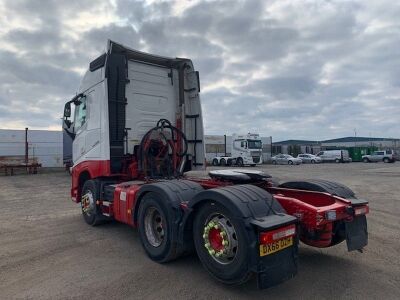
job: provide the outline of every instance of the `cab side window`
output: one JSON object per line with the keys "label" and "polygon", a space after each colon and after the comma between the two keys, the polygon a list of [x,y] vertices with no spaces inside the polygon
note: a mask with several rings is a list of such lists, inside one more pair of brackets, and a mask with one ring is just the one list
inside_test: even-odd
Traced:
{"label": "cab side window", "polygon": [[75,107],[75,113],[74,124],[75,132],[81,128],[85,123],[86,122],[87,110],[87,104],[86,97],[83,97],[79,100],[81,100],[81,103]]}

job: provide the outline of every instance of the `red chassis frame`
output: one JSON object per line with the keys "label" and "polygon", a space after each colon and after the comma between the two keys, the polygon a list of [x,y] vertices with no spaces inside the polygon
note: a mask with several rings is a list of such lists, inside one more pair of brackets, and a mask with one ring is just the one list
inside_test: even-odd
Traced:
{"label": "red chassis frame", "polygon": [[[306,244],[316,247],[328,247],[332,245],[332,240],[335,234],[335,224],[342,222],[351,222],[355,216],[368,213],[369,209],[368,205],[361,205],[354,209],[350,200],[326,193],[293,189],[275,187],[268,181],[259,181],[252,184],[264,189],[273,195],[276,200],[280,203],[287,213],[298,218],[300,225],[300,239]],[[118,221],[136,227],[135,218],[134,218],[137,193],[142,185],[157,181],[153,180],[146,181],[142,180],[129,181],[128,177],[119,175],[113,177],[118,183],[115,189],[113,202],[110,202],[98,200],[97,203],[105,215],[115,218]],[[74,202],[80,202],[80,190],[78,178],[82,171],[88,171],[90,179],[105,176],[101,171],[109,172],[107,166],[107,161],[100,163],[92,162],[87,162],[73,170],[71,195]],[[186,177],[184,178],[198,183],[205,189],[216,188],[232,185],[235,183],[210,178]],[[180,208],[185,209],[185,203],[183,203]]]}
{"label": "red chassis frame", "polygon": [[[289,214],[298,218],[300,225],[300,239],[306,244],[320,248],[332,246],[335,224],[346,222],[350,222],[357,216],[369,213],[369,209],[368,205],[359,205],[355,210],[350,200],[323,192],[310,191],[294,189],[275,187],[268,181],[261,181],[253,184],[270,192],[286,211]],[[234,183],[212,179],[201,179],[192,177],[187,179],[200,183],[206,189],[215,188],[232,185]]]}

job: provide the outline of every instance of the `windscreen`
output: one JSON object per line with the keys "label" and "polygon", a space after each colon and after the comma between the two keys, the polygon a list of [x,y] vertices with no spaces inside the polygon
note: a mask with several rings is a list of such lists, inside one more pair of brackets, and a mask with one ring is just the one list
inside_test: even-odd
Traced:
{"label": "windscreen", "polygon": [[262,149],[262,144],[261,140],[247,140],[248,144],[248,148],[251,149]]}

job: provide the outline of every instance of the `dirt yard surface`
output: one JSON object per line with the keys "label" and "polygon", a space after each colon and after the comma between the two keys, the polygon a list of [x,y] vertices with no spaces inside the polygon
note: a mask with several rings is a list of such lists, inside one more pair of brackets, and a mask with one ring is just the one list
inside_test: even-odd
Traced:
{"label": "dirt yard surface", "polygon": [[81,215],[79,206],[71,202],[69,196],[70,176],[63,172],[32,175],[21,175],[10,177],[0,176],[0,299],[62,299],[66,298],[89,299],[240,299],[286,298],[307,299],[336,299],[340,298],[355,299],[400,299],[400,162],[393,164],[367,164],[361,163],[288,166],[277,166],[267,165],[260,168],[283,181],[293,179],[319,178],[341,182],[354,190],[359,198],[370,200],[370,213],[368,217],[369,244],[363,253],[354,252],[348,253],[344,243],[330,249],[316,249],[300,244],[299,271],[296,277],[278,286],[265,290],[258,290],[254,279],[242,286],[231,287],[215,282],[202,267],[195,255],[162,265],[155,263],[148,259],[141,246],[137,231],[123,224],[111,223],[96,227],[87,226]]}

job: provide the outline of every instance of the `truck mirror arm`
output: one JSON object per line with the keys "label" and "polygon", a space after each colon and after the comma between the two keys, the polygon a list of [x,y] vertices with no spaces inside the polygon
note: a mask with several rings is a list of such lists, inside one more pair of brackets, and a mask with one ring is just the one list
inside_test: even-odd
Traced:
{"label": "truck mirror arm", "polygon": [[71,131],[70,129],[73,122],[68,119],[71,115],[71,103],[74,103],[76,106],[81,104],[82,102],[80,99],[85,96],[84,95],[83,93],[80,93],[75,96],[69,101],[65,104],[64,113],[63,128],[69,136],[73,139],[75,138],[74,128],[73,127]]}
{"label": "truck mirror arm", "polygon": [[66,128],[64,126],[63,130],[64,129],[69,136],[70,136],[73,141],[76,135],[74,132],[72,132]]}

